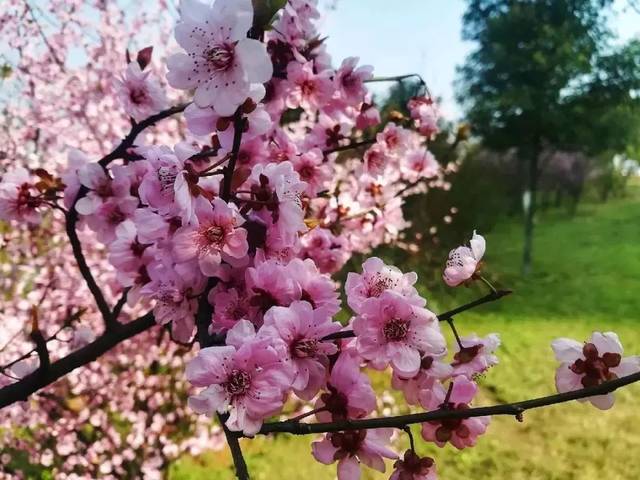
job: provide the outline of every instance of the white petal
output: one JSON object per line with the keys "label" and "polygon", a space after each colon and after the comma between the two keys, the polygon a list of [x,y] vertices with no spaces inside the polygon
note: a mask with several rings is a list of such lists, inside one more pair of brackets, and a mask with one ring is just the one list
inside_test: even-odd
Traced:
{"label": "white petal", "polygon": [[583,344],[572,339],[566,338],[559,338],[552,341],[551,346],[555,354],[556,359],[561,362],[569,362],[571,363],[582,357]]}
{"label": "white petal", "polygon": [[236,46],[235,51],[247,75],[247,78],[250,83],[264,83],[270,80],[273,74],[273,67],[269,56],[267,53],[265,44],[253,39],[243,39]]}
{"label": "white petal", "polygon": [[485,252],[486,246],[486,242],[483,236],[476,234],[476,231],[474,229],[472,240],[471,238],[470,243],[471,249],[476,260],[479,261],[481,260]]}

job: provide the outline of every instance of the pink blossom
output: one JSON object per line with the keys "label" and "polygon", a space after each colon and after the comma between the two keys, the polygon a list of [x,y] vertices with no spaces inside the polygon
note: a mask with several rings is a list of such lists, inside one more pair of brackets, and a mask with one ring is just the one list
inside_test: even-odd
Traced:
{"label": "pink blossom", "polygon": [[333,86],[332,77],[333,73],[329,70],[325,70],[319,73],[314,72],[313,62],[299,63],[295,61],[289,63],[287,70],[287,76],[290,86],[286,101],[288,108],[316,109],[322,106],[333,94]]}
{"label": "pink blossom", "polygon": [[395,371],[392,376],[392,384],[393,388],[402,391],[407,404],[412,405],[418,405],[420,402],[420,395],[423,390],[431,390],[436,382],[450,378],[453,374],[453,367],[438,358],[428,355],[422,357],[419,372],[412,377],[407,378],[399,376]]}
{"label": "pink blossom", "polygon": [[443,278],[446,284],[452,287],[457,286],[472,278],[479,268],[479,264],[485,254],[486,244],[484,237],[478,234],[474,231],[472,239],[470,241],[470,247],[465,246],[461,246],[450,251],[449,255],[443,275]]}
{"label": "pink blossom", "polygon": [[197,212],[198,224],[181,227],[174,235],[174,254],[177,262],[185,262],[196,259],[202,273],[207,276],[214,276],[222,259],[232,262],[236,259],[241,259],[247,254],[248,248],[246,230],[240,227],[243,221],[234,204],[225,202],[219,198],[214,199],[210,208],[203,208]]}
{"label": "pink blossom", "polygon": [[350,104],[357,104],[361,102],[366,94],[366,90],[364,86],[364,81],[370,79],[373,73],[373,67],[368,65],[356,68],[359,59],[356,57],[349,57],[344,59],[340,67],[336,72],[335,76],[336,78],[335,82],[343,99]]}
{"label": "pink blossom", "polygon": [[389,480],[437,480],[436,469],[434,460],[429,457],[419,457],[413,450],[406,450],[403,459],[397,460],[394,464],[394,471]]}
{"label": "pink blossom", "polygon": [[130,62],[123,77],[115,80],[116,93],[123,107],[125,112],[135,120],[140,121],[166,108],[167,103],[164,91],[156,79],[151,75],[151,71],[143,72],[137,62]]}
{"label": "pink blossom", "polygon": [[309,196],[313,198],[321,191],[326,188],[331,176],[331,172],[324,160],[324,156],[321,150],[317,148],[313,148],[303,154],[294,156],[291,160],[295,170],[299,175],[301,180],[306,183],[306,188],[305,193]]}
{"label": "pink blossom", "polygon": [[498,359],[494,354],[494,352],[500,344],[500,339],[499,335],[494,333],[481,338],[474,334],[466,337],[461,337],[462,350],[456,342],[454,357],[452,364],[454,370],[453,375],[463,375],[470,379],[477,375],[481,374],[498,363]]}
{"label": "pink blossom", "polygon": [[410,111],[411,117],[415,120],[418,131],[427,138],[431,138],[439,132],[438,123],[440,116],[437,104],[433,100],[431,97],[413,97],[408,103],[408,107]]}
{"label": "pink blossom", "polygon": [[404,377],[411,377],[417,374],[420,368],[422,354],[441,355],[447,350],[445,340],[440,331],[437,317],[427,309],[413,305],[404,297],[395,291],[385,290],[376,300],[365,302],[362,306],[360,313],[353,321],[353,328],[357,339],[356,346],[359,354],[371,362],[375,368],[384,368],[390,363],[395,373]]}
{"label": "pink blossom", "polygon": [[393,433],[393,429],[376,429],[374,430],[363,430],[329,433],[320,441],[312,442],[312,455],[320,462],[327,465],[338,461],[338,480],[358,480],[360,476],[360,463],[363,463],[369,467],[382,472],[386,471],[383,457],[396,459],[398,455],[387,447]]}
{"label": "pink blossom", "polygon": [[156,322],[163,325],[172,322],[172,330],[175,338],[182,342],[187,342],[192,335],[195,324],[194,318],[197,307],[197,296],[202,290],[204,286],[203,278],[192,268],[182,268],[178,265],[173,265],[163,262],[150,265],[148,269],[149,282],[141,289],[141,293],[156,301],[153,311]]}
{"label": "pink blossom", "polygon": [[249,304],[249,300],[244,293],[235,288],[226,289],[222,288],[210,291],[209,302],[214,308],[210,330],[215,333],[224,332],[232,328],[239,320],[247,320],[252,321],[256,316],[256,308]]}
{"label": "pink blossom", "polygon": [[88,193],[76,203],[76,210],[83,215],[90,215],[96,212],[104,203],[113,198],[119,198],[129,195],[130,187],[130,182],[125,178],[116,180],[111,178],[107,173],[103,167],[96,163],[89,163],[78,170],[78,177],[81,184],[89,189]]}
{"label": "pink blossom", "polygon": [[[452,419],[431,421],[422,424],[422,435],[425,440],[434,442],[441,448],[448,442],[459,449],[475,445],[478,437],[484,433],[490,421],[490,417],[472,417],[464,419]],[[436,383],[431,391],[424,391],[421,397],[421,405],[428,410],[438,409],[453,410],[463,410],[469,408],[469,404],[477,394],[477,385],[465,377],[455,377],[452,381],[453,386],[447,402],[447,391],[441,384]]]}
{"label": "pink blossom", "polygon": [[298,234],[307,230],[304,220],[304,214],[302,208],[301,196],[306,187],[306,183],[301,181],[298,173],[294,171],[291,162],[286,161],[278,164],[270,163],[265,165],[259,164],[253,167],[249,180],[252,199],[256,201],[252,206],[253,212],[268,225],[283,246],[292,245],[296,241]]}
{"label": "pink blossom", "polygon": [[[623,348],[616,333],[612,332],[594,332],[587,343],[582,344],[574,340],[566,338],[560,338],[553,341],[552,346],[557,360],[561,362],[556,373],[556,387],[560,393],[596,386],[609,380],[629,375],[640,371],[640,356],[623,357]],[[615,398],[613,393],[577,400],[582,401],[590,401],[595,407],[605,410],[613,406]]]}
{"label": "pink blossom", "polygon": [[377,108],[368,100],[361,105],[359,114],[356,119],[356,127],[361,130],[378,125],[381,121],[380,114]]}
{"label": "pink blossom", "polygon": [[432,153],[424,148],[420,148],[409,152],[402,160],[401,166],[401,170],[404,176],[408,181],[413,182],[423,178],[432,178],[438,175],[439,169],[439,165]]}
{"label": "pink blossom", "polygon": [[340,309],[340,302],[335,282],[329,277],[320,273],[313,261],[309,259],[303,260],[296,258],[290,261],[286,266],[287,273],[298,287],[299,295],[299,299],[307,302],[316,310],[322,311],[327,316],[332,316],[338,313]]}
{"label": "pink blossom", "polygon": [[247,269],[245,273],[246,288],[249,299],[250,305],[254,307],[263,315],[273,306],[289,306],[292,301],[301,297],[300,288],[293,280],[286,268],[275,260],[267,260]]}
{"label": "pink blossom", "polygon": [[85,153],[77,149],[71,148],[68,153],[68,162],[67,167],[61,176],[61,179],[65,186],[64,193],[64,204],[67,209],[71,208],[79,190],[81,185],[78,175],[79,170],[90,162]]}
{"label": "pink blossom", "polygon": [[325,336],[340,330],[341,326],[320,310],[313,310],[312,306],[306,301],[293,301],[289,307],[282,307],[274,306],[264,315],[264,324],[259,333],[260,336],[279,338],[287,345],[289,358],[293,369],[294,379],[291,386],[299,397],[306,400],[312,399],[326,381],[329,363],[328,356],[338,352],[335,344],[320,340]]}
{"label": "pink blossom", "polygon": [[319,421],[324,422],[339,420],[363,418],[374,410],[376,406],[376,397],[368,377],[361,372],[358,357],[355,352],[343,350],[332,368],[327,387],[328,391],[320,395],[315,404],[315,408],[320,410],[316,415]]}
{"label": "pink blossom", "polygon": [[283,405],[284,393],[291,387],[292,375],[290,366],[281,355],[282,346],[277,344],[275,338],[257,338],[253,336],[253,327],[250,322],[241,321],[229,331],[227,338],[227,346],[202,348],[193,360],[187,365],[186,374],[188,381],[196,387],[207,387],[203,391],[188,398],[190,407],[198,413],[211,415],[216,412],[231,414],[225,424],[231,431],[241,431],[246,435],[255,435],[259,430],[264,419],[279,412]]}
{"label": "pink blossom", "polygon": [[380,259],[376,257],[370,257],[362,264],[362,274],[348,272],[345,288],[347,296],[347,302],[354,312],[360,313],[366,301],[371,298],[378,298],[384,291],[394,291],[405,297],[418,306],[424,306],[426,302],[420,297],[413,286],[417,280],[417,275],[413,272],[404,274],[394,266],[387,265]]}
{"label": "pink blossom", "polygon": [[182,2],[180,10],[180,20],[175,29],[176,40],[186,52],[174,54],[167,61],[168,71],[167,78],[169,84],[175,88],[186,90],[195,88],[194,102],[201,108],[212,106],[220,115],[229,116],[248,98],[252,83],[266,83],[272,77],[272,65],[264,45],[256,40],[245,37],[252,24],[253,14],[252,3],[248,0],[216,0],[212,7],[195,0]]}
{"label": "pink blossom", "polygon": [[39,223],[40,219],[39,208],[43,203],[31,179],[28,171],[23,168],[19,167],[4,174],[0,181],[0,220],[11,221],[9,220],[24,221],[34,224]]}
{"label": "pink blossom", "polygon": [[127,195],[119,198],[114,197],[110,198],[98,206],[93,215],[87,216],[87,223],[90,228],[97,233],[98,239],[104,243],[110,243],[115,240],[117,227],[127,220],[132,219],[139,202],[137,198],[132,196]]}

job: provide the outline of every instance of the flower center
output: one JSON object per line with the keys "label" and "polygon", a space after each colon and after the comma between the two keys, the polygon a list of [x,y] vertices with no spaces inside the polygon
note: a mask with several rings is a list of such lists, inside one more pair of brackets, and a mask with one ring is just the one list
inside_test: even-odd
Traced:
{"label": "flower center", "polygon": [[204,234],[209,242],[213,244],[219,244],[223,241],[225,234],[224,229],[217,225],[215,225],[210,227],[206,230]]}
{"label": "flower center", "polygon": [[409,323],[403,320],[399,319],[392,319],[386,323],[383,328],[383,333],[387,341],[398,341],[402,340],[406,338],[409,326]]}
{"label": "flower center", "polygon": [[589,387],[596,386],[606,381],[617,378],[616,374],[610,371],[610,368],[615,368],[621,363],[621,355],[616,353],[606,352],[600,357],[596,346],[591,343],[587,343],[583,348],[583,353],[585,359],[578,359],[569,367],[571,371],[579,375],[583,375],[581,382],[584,387]]}
{"label": "flower center", "polygon": [[134,87],[130,90],[129,95],[130,101],[134,104],[138,105],[148,103],[149,96],[146,90],[147,89]]}
{"label": "flower center", "polygon": [[391,278],[382,276],[378,273],[377,272],[373,278],[370,281],[367,287],[366,296],[369,297],[379,297],[385,290],[393,288],[397,284]]}
{"label": "flower center", "polygon": [[225,43],[216,45],[204,51],[204,55],[210,67],[217,72],[227,71],[232,65],[234,58],[234,45]]}
{"label": "flower center", "polygon": [[251,378],[250,374],[243,370],[236,369],[231,372],[227,378],[227,380],[223,385],[228,394],[235,396],[245,394],[249,390],[251,383]]}
{"label": "flower center", "polygon": [[354,431],[332,433],[328,435],[333,446],[337,448],[336,456],[339,458],[349,455],[356,455],[358,451],[361,447],[366,437],[366,430],[360,430]]}
{"label": "flower center", "polygon": [[306,358],[313,357],[316,355],[318,348],[318,340],[314,339],[302,339],[292,344],[291,351],[292,355],[297,358]]}

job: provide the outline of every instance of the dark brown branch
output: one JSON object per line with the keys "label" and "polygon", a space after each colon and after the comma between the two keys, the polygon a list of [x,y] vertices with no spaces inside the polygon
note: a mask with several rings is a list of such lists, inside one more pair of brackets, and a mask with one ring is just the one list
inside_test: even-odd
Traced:
{"label": "dark brown branch", "polygon": [[640,381],[640,372],[606,382],[597,386],[513,403],[457,410],[444,409],[405,415],[357,420],[347,420],[322,423],[308,424],[292,421],[265,423],[258,434],[285,433],[302,435],[343,431],[382,428],[396,428],[403,429],[408,425],[433,421],[439,421],[453,419],[460,419],[483,416],[510,415],[520,419],[524,411],[599,395],[607,394],[627,385]]}
{"label": "dark brown branch", "polygon": [[37,370],[18,381],[0,389],[0,409],[19,401],[26,401],[30,395],[54,382],[72,371],[93,361],[120,343],[154,326],[155,322],[153,314],[150,312],[129,323],[116,325],[114,329],[108,331],[89,344],[50,364],[46,371]]}
{"label": "dark brown branch", "polygon": [[39,329],[35,329],[37,330],[32,331],[30,335],[31,340],[35,343],[35,352],[36,350],[39,360],[39,366],[37,371],[41,374],[45,374],[49,368],[50,364],[50,358],[46,340]]}
{"label": "dark brown branch", "polygon": [[239,108],[234,115],[233,123],[234,127],[234,135],[232,149],[229,162],[225,168],[224,166],[224,175],[222,192],[220,196],[223,200],[228,201],[231,196],[231,189],[233,181],[233,176],[237,159],[238,159],[243,131],[243,127],[244,121],[243,121],[241,109]]}
{"label": "dark brown branch", "polygon": [[446,321],[451,318],[458,314],[470,309],[474,308],[480,305],[498,300],[512,293],[512,290],[497,290],[486,295],[476,300],[438,315],[439,321]]}
{"label": "dark brown branch", "polygon": [[[88,193],[88,189],[83,185],[79,190],[73,205],[66,214],[66,230],[79,270],[95,300],[97,306],[104,320],[107,331],[117,326],[117,317],[121,308],[117,306],[112,312],[100,288],[97,284],[86,261],[82,250],[82,246],[76,231],[78,215],[74,205]],[[145,129],[163,119],[183,111],[189,104],[181,104],[160,112],[138,123],[133,124],[130,131],[114,150],[99,160],[98,164],[105,168],[114,160],[127,157],[128,149],[132,147],[138,135]]]}
{"label": "dark brown branch", "polygon": [[226,426],[226,422],[228,415],[222,415],[218,414],[218,417],[223,428],[227,442],[229,446],[232,456],[236,473],[237,480],[250,480],[250,476],[248,470],[239,442],[240,436],[235,433],[230,431]]}
{"label": "dark brown branch", "polygon": [[[56,337],[66,328],[72,325],[73,321],[79,318],[85,311],[85,309],[80,309],[79,311],[73,314],[66,318],[61,326],[50,336],[45,340],[47,343],[58,338]],[[26,353],[6,364],[0,367],[0,373],[10,368],[21,361],[26,359],[30,357],[36,351],[36,347]]]}
{"label": "dark brown branch", "polygon": [[323,150],[323,153],[326,155],[333,153],[345,151],[358,148],[363,146],[367,146],[372,144],[376,142],[375,138],[371,139],[368,139],[356,142],[349,143],[349,144],[328,149]]}
{"label": "dark brown branch", "polygon": [[127,301],[129,292],[130,291],[130,287],[126,287],[123,291],[120,298],[119,299],[113,309],[112,314],[113,319],[116,320],[119,316],[123,308]]}
{"label": "dark brown branch", "polygon": [[104,320],[106,329],[109,330],[114,326],[115,322],[112,316],[111,310],[106,300],[102,291],[95,280],[87,263],[83,252],[81,243],[76,231],[76,227],[78,219],[78,214],[75,209],[75,204],[81,198],[81,193],[86,194],[86,187],[82,187],[79,192],[74,206],[65,214],[66,221],[65,226],[67,235],[72,248],[72,251],[79,270],[89,289]]}
{"label": "dark brown branch", "polygon": [[[465,311],[486,303],[498,300],[503,297],[512,293],[512,290],[498,290],[478,299],[441,314],[437,315],[438,321],[448,321],[458,314]],[[355,336],[354,332],[351,329],[330,334],[322,338],[323,341],[339,339],[351,338]]]}

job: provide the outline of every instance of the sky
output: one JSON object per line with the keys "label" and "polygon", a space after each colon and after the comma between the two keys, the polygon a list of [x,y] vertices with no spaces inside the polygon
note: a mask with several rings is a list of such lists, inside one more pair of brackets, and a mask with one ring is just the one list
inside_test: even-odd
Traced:
{"label": "sky", "polygon": [[[335,0],[335,8],[327,10],[320,29],[327,36],[327,47],[335,63],[348,56],[358,56],[363,64],[373,65],[377,76],[397,75],[409,73],[419,73],[424,79],[433,95],[442,99],[443,111],[448,118],[460,118],[462,113],[455,100],[454,85],[456,66],[462,64],[467,54],[473,50],[474,44],[461,39],[462,17],[467,3],[462,0]],[[615,11],[610,20],[610,26],[621,42],[640,35],[640,14],[626,7],[626,0],[616,0]],[[379,93],[386,87],[375,84]]]}

